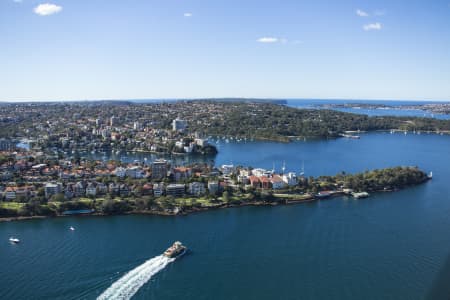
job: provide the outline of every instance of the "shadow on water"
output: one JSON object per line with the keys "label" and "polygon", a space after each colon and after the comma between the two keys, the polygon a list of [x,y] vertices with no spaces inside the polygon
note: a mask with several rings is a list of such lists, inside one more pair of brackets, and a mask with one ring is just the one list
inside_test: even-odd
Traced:
{"label": "shadow on water", "polygon": [[438,274],[425,298],[427,300],[450,300],[450,253],[446,260],[445,264],[441,270]]}

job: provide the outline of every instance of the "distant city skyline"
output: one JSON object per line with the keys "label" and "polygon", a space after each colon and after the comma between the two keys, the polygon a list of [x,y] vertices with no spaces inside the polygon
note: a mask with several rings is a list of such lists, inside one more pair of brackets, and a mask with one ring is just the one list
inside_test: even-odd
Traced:
{"label": "distant city skyline", "polygon": [[213,1],[187,0],[182,2],[162,0],[139,0],[128,3],[115,1],[23,0],[0,0],[0,102],[28,101],[163,99],[241,98],[296,99],[415,100],[450,101],[450,1],[440,0],[430,2],[418,0],[406,1],[362,1],[346,0],[337,2],[290,0]]}

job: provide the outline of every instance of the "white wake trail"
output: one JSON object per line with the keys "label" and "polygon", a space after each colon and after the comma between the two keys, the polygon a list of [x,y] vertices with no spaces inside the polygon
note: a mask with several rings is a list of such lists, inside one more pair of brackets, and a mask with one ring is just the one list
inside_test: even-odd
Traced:
{"label": "white wake trail", "polygon": [[149,281],[151,277],[166,267],[170,263],[176,259],[174,258],[169,258],[162,255],[158,256],[148,260],[134,269],[130,271],[123,276],[115,282],[98,297],[97,300],[116,299],[130,299],[145,283]]}

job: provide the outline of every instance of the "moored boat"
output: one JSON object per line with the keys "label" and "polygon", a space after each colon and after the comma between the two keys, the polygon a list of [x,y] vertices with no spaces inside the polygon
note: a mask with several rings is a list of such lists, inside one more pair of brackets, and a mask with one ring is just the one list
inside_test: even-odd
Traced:
{"label": "moored boat", "polygon": [[11,237],[9,239],[10,242],[16,244],[20,242],[21,241],[17,238]]}
{"label": "moored boat", "polygon": [[169,258],[174,258],[182,255],[186,252],[187,248],[187,247],[182,244],[181,242],[177,241],[163,253],[163,255]]}

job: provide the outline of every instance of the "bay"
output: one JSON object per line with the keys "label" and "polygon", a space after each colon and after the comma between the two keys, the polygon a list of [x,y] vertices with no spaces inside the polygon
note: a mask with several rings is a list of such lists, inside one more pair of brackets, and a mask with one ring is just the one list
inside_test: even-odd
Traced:
{"label": "bay", "polygon": [[[279,170],[284,162],[288,171],[299,171],[303,165],[307,176],[332,175],[342,171],[354,172],[400,165],[415,165],[434,174],[433,180],[425,184],[393,193],[374,194],[369,199],[357,200],[344,197],[299,205],[271,207],[247,207],[212,211],[181,217],[129,216],[101,217],[72,217],[4,223],[0,223],[0,299],[95,299],[128,271],[159,255],[175,240],[181,240],[191,250],[187,255],[169,264],[141,287],[133,299],[323,299],[445,299],[449,293],[447,281],[450,270],[450,184],[449,137],[432,134],[407,134],[372,133],[362,135],[360,140],[343,139],[303,141],[288,143],[256,142],[219,144],[219,154],[214,158],[217,165],[232,163]],[[23,242],[14,246],[7,239],[13,235],[19,237]],[[70,231],[69,226],[74,226],[76,230]]]}

